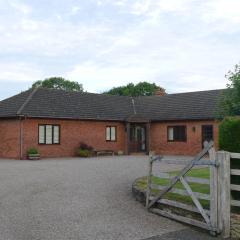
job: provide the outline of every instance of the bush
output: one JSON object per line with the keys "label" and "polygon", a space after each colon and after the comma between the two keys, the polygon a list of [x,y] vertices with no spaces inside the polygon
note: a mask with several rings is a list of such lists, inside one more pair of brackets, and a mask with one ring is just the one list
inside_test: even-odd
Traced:
{"label": "bush", "polygon": [[93,147],[85,143],[80,143],[80,146],[78,150],[77,148],[77,155],[81,157],[89,157],[91,156],[93,151]]}
{"label": "bush", "polygon": [[93,152],[93,147],[89,145],[88,145],[85,143],[80,143],[80,149],[85,150],[87,150],[91,152],[92,150]]}
{"label": "bush", "polygon": [[79,155],[77,156],[84,157],[90,157],[91,156],[91,152],[89,150],[83,149],[78,149],[77,154]]}
{"label": "bush", "polygon": [[[229,151],[230,152],[236,152],[240,153],[240,117],[229,117],[224,119],[221,123],[219,127],[219,146],[221,150]],[[231,168],[234,169],[240,169],[240,159],[231,159]],[[231,183],[234,184],[239,184],[240,180],[239,181],[240,176],[231,176]],[[240,199],[240,192],[232,191],[232,195],[234,199]]]}
{"label": "bush", "polygon": [[29,148],[27,152],[29,154],[27,155],[35,154],[39,154],[38,150],[35,148]]}
{"label": "bush", "polygon": [[219,127],[219,146],[221,150],[223,150],[231,152],[236,152],[240,153],[240,117],[228,117],[230,118],[225,118],[221,123]]}

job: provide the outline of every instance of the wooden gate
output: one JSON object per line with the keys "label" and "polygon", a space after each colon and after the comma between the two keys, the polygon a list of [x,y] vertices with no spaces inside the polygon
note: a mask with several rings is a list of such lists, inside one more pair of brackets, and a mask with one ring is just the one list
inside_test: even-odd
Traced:
{"label": "wooden gate", "polygon": [[[203,150],[194,158],[190,161],[182,162],[178,160],[164,159],[160,156],[150,156],[146,200],[146,206],[151,212],[185,223],[209,230],[211,234],[215,235],[220,232],[218,221],[218,201],[219,197],[218,184],[218,168],[219,164],[217,160],[213,142],[205,142]],[[163,162],[169,164],[186,164],[177,175],[173,177],[170,174],[164,173],[157,174],[157,177],[170,180],[170,184],[166,186],[157,186],[152,183],[153,173],[153,163],[157,161]],[[207,179],[191,177],[186,176],[189,171],[196,166],[206,166],[210,168],[210,179]],[[182,209],[195,213],[201,214],[202,219],[195,219],[174,213],[167,208],[159,208],[158,205],[167,205],[171,207]],[[195,206],[172,200],[166,199],[166,194],[169,192],[191,197],[192,200]],[[206,184],[210,184],[210,193],[208,194],[198,193],[193,191],[189,183],[193,183]],[[200,199],[209,200],[210,209],[206,209],[201,205]],[[179,181],[185,189],[174,188]],[[156,195],[152,195],[152,189],[157,189],[161,191]],[[206,154],[209,154],[209,160],[205,158]]]}

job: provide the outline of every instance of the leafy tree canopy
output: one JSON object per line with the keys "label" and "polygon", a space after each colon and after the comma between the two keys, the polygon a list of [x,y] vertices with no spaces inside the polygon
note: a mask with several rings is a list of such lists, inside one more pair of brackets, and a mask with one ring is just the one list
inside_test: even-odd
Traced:
{"label": "leafy tree canopy", "polygon": [[65,78],[59,77],[53,77],[37,81],[32,84],[32,88],[43,87],[45,88],[58,89],[72,91],[76,91],[83,92],[83,89],[82,84],[80,84],[77,82],[72,81],[64,79]]}
{"label": "leafy tree canopy", "polygon": [[165,89],[156,85],[155,83],[141,82],[135,85],[132,83],[130,83],[124,86],[116,87],[115,87],[104,93],[106,94],[124,96],[134,96],[132,97],[141,96],[149,96],[154,95],[157,90],[162,90],[165,94]]}
{"label": "leafy tree canopy", "polygon": [[235,67],[234,71],[229,71],[226,77],[229,81],[229,84],[227,84],[227,90],[226,92],[221,99],[220,103],[219,112],[220,117],[239,115],[240,115],[240,63],[239,65],[235,65]]}

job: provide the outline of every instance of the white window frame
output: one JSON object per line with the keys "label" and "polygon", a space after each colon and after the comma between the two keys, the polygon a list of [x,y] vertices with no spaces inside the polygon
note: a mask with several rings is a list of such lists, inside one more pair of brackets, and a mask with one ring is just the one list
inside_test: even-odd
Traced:
{"label": "white window frame", "polygon": [[38,144],[43,145],[56,145],[60,144],[60,125],[46,124],[39,124],[38,127]]}
{"label": "white window frame", "polygon": [[106,126],[106,141],[115,142],[117,141],[117,127],[115,126]]}

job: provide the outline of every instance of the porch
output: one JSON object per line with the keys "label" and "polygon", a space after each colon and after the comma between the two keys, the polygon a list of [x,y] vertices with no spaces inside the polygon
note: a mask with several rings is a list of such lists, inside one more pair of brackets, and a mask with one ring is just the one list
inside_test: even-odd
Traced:
{"label": "porch", "polygon": [[126,124],[126,154],[131,155],[131,154],[138,155],[143,155],[147,154],[150,150],[150,120],[148,119],[144,119],[140,117],[135,116],[127,119]]}

